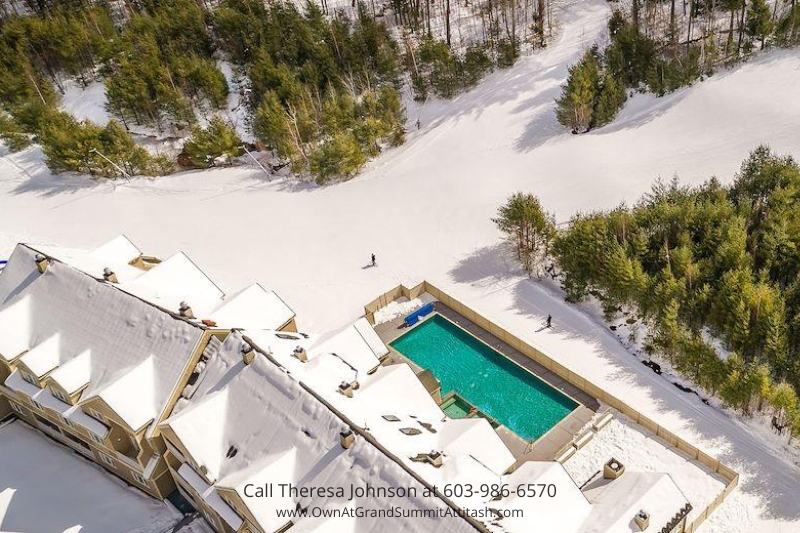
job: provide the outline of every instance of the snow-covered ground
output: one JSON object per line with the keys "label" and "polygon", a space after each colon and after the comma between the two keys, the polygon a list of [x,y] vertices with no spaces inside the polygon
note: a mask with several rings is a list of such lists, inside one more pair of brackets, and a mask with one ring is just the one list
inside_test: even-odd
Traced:
{"label": "snow-covered ground", "polygon": [[[20,421],[0,426],[0,531],[14,532],[83,533],[160,533],[167,531],[181,520],[181,514],[170,505],[153,499],[139,491],[128,487],[96,465],[89,462],[70,450],[51,441]],[[196,532],[201,533],[206,531],[197,527]]]}
{"label": "snow-covered ground", "polygon": [[720,476],[708,472],[708,469],[682,455],[644,431],[632,421],[617,413],[615,419],[599,431],[587,445],[579,450],[564,463],[564,468],[580,487],[602,469],[604,465],[611,457],[622,463],[627,468],[637,472],[668,473],[692,505],[694,509],[689,513],[687,522],[692,523],[726,487],[727,481]]}
{"label": "snow-covered ground", "polygon": [[[562,294],[548,286],[527,281],[506,249],[490,219],[510,192],[531,191],[564,223],[575,211],[610,207],[635,200],[656,178],[677,175],[685,182],[697,183],[713,175],[729,181],[748,152],[761,142],[799,158],[800,58],[796,51],[774,51],[664,98],[636,95],[613,124],[584,135],[570,135],[554,120],[554,102],[569,67],[592,42],[603,37],[610,6],[603,0],[566,0],[555,8],[564,25],[554,45],[488,77],[480,86],[450,102],[435,101],[409,111],[410,122],[419,116],[423,129],[411,131],[406,145],[385,154],[353,181],[321,188],[288,180],[267,181],[258,169],[236,168],[184,173],[157,180],[140,179],[114,184],[65,175],[50,177],[36,149],[0,159],[0,256],[19,240],[92,248],[123,231],[150,253],[165,256],[177,248],[183,249],[228,290],[256,280],[277,291],[297,312],[300,329],[320,332],[338,327],[362,314],[362,306],[398,283],[427,279],[637,408],[654,420],[742,472],[740,487],[703,527],[702,532],[800,532],[800,470],[732,418],[682,391],[638,362],[599,320],[564,302]],[[546,314],[552,314],[556,328],[535,334]],[[364,268],[373,252],[377,255],[378,268]]]}

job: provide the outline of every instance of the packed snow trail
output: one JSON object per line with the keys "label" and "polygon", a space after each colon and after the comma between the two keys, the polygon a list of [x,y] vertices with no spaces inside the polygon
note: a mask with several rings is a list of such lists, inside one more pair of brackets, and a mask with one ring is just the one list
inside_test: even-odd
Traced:
{"label": "packed snow trail", "polygon": [[[316,332],[335,328],[363,313],[362,305],[398,283],[427,279],[548,352],[553,357],[587,375],[703,449],[711,450],[743,473],[740,490],[714,514],[704,531],[800,532],[800,480],[797,469],[771,453],[771,449],[737,423],[657,377],[633,357],[603,327],[544,288],[523,278],[516,264],[499,244],[500,235],[490,219],[508,195],[519,190],[534,192],[562,223],[577,211],[610,207],[637,199],[660,176],[695,184],[713,175],[728,182],[750,150],[762,142],[800,158],[796,126],[800,123],[800,59],[796,51],[774,51],[664,98],[636,95],[613,124],[584,135],[571,135],[555,122],[554,103],[569,68],[592,43],[605,40],[609,5],[603,0],[587,0],[559,5],[555,18],[564,24],[551,47],[520,60],[515,67],[493,73],[475,89],[449,102],[436,101],[409,109],[409,142],[386,153],[350,182],[322,187],[284,180],[266,181],[259,169],[239,168],[191,172],[157,180],[139,179],[114,184],[70,176],[50,176],[36,149],[0,158],[0,260],[17,240],[90,248],[122,232],[150,253],[165,256],[181,248],[230,292],[256,281],[276,290],[297,311],[300,328]],[[547,314],[552,314],[554,330],[534,335]],[[373,252],[379,259],[378,268],[364,268]]]}

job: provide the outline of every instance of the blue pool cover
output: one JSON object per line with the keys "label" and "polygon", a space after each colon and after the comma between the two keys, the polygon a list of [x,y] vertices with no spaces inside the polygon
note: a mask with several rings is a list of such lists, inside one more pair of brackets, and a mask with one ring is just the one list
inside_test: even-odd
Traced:
{"label": "blue pool cover", "polygon": [[419,309],[405,317],[404,321],[407,326],[412,326],[417,323],[420,319],[434,311],[434,303],[428,303]]}

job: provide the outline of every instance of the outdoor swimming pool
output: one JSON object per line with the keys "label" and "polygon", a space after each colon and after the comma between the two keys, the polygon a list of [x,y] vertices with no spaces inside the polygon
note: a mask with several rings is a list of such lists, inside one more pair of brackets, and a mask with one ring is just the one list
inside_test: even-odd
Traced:
{"label": "outdoor swimming pool", "polygon": [[436,314],[393,342],[392,347],[420,366],[431,371],[440,380],[442,396],[452,390],[524,439],[530,441],[536,440],[548,431],[577,407],[577,403],[440,315]]}

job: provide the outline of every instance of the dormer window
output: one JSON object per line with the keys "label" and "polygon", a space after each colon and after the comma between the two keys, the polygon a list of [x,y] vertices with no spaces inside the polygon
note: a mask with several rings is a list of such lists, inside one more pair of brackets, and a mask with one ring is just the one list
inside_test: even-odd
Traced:
{"label": "dormer window", "polygon": [[88,414],[99,421],[106,423],[106,417],[96,410],[92,408],[88,408],[87,410]]}
{"label": "dormer window", "polygon": [[38,381],[30,374],[29,373],[24,371],[20,371],[21,376],[25,381],[38,387],[39,385]]}
{"label": "dormer window", "polygon": [[59,390],[51,387],[50,391],[52,395],[61,401],[67,404],[71,404],[70,400],[66,397],[66,395]]}

